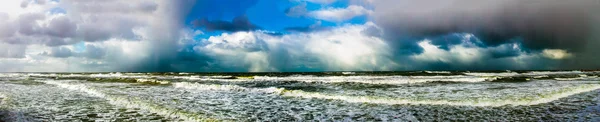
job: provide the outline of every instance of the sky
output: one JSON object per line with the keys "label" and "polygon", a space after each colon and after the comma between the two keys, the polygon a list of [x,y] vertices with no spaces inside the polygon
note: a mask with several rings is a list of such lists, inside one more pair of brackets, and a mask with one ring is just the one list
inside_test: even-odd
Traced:
{"label": "sky", "polygon": [[596,0],[312,0],[2,0],[0,4],[0,72],[302,72],[325,71],[395,71],[418,70],[553,70],[600,69],[600,1]]}

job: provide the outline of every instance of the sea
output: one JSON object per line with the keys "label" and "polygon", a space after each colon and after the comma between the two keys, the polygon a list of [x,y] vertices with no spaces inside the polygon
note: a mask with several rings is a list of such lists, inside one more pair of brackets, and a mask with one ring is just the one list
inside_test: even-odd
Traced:
{"label": "sea", "polygon": [[442,71],[358,72],[270,72],[248,73],[207,73],[166,72],[158,73],[111,72],[57,73],[0,73],[0,121],[12,122],[49,121],[180,121],[188,122],[201,121],[600,121],[600,71],[588,71],[575,70],[571,71]]}

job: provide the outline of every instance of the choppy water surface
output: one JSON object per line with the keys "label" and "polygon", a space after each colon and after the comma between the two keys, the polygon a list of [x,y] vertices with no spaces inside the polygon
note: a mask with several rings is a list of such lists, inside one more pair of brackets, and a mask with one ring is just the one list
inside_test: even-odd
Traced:
{"label": "choppy water surface", "polygon": [[315,73],[130,73],[6,73],[0,74],[0,121],[258,121],[294,121],[317,120],[348,121],[413,121],[458,120],[525,121],[554,120],[563,121],[600,121],[600,72],[588,71],[550,71],[490,72],[337,72]]}

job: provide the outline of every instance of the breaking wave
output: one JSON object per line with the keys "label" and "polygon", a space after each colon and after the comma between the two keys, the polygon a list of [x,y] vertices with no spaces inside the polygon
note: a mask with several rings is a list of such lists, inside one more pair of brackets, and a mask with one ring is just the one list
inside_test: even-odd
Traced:
{"label": "breaking wave", "polygon": [[549,75],[564,74],[581,74],[586,73],[581,71],[576,70],[574,71],[536,71],[524,73],[521,74],[526,75]]}
{"label": "breaking wave", "polygon": [[71,84],[65,83],[58,81],[49,80],[45,80],[44,83],[58,86],[58,87],[67,89],[73,91],[77,91],[86,93],[92,96],[102,98],[108,100],[111,104],[127,108],[135,108],[144,110],[158,114],[167,117],[177,119],[181,119],[184,121],[205,121],[216,120],[208,118],[201,117],[176,110],[168,108],[142,101],[138,99],[128,97],[124,97],[112,95],[108,95],[82,84]]}
{"label": "breaking wave", "polygon": [[[418,75],[414,76],[407,76],[394,74],[392,75],[372,73],[373,74],[357,72],[341,72],[342,75],[326,75],[320,74],[312,75],[308,74],[285,75],[281,76],[277,75],[238,74],[198,74],[188,73],[168,74],[136,73],[108,73],[86,74],[43,74],[29,73],[28,76],[38,77],[70,79],[87,78],[111,78],[142,79],[171,80],[203,81],[236,82],[271,82],[292,81],[307,82],[311,83],[315,82],[324,83],[341,83],[345,82],[373,84],[383,84],[394,85],[433,82],[450,82],[473,83],[491,81],[517,81],[544,80],[558,78],[557,80],[587,80],[584,78],[575,78],[580,75],[585,74],[599,73],[597,72],[567,71],[542,71],[520,72],[511,72],[513,71],[489,73],[491,72],[463,72],[456,74],[451,74],[454,72],[442,71],[425,71],[425,73],[445,74],[452,73],[449,75],[426,75],[422,76]],[[585,77],[589,79],[594,77]]]}
{"label": "breaking wave", "polygon": [[469,73],[465,73],[463,74],[473,76],[490,77],[499,76],[504,77],[508,77],[521,75],[521,74],[514,72],[510,72],[494,73],[485,73],[475,72],[471,72]]}
{"label": "breaking wave", "polygon": [[377,84],[408,84],[415,83],[438,82],[465,82],[469,83],[491,81],[497,79],[492,77],[488,77],[466,76],[461,75],[459,76],[328,76],[324,77],[310,76],[300,76],[280,77],[258,76],[254,76],[254,80],[265,81],[291,81],[314,82],[333,83],[352,82],[358,83]]}
{"label": "breaking wave", "polygon": [[250,88],[242,87],[234,85],[225,85],[205,84],[193,83],[185,82],[176,82],[178,83],[173,83],[174,88],[180,88],[194,90],[203,90],[210,91],[214,90],[227,91],[249,92],[253,92],[272,93],[276,93],[278,94],[280,93],[285,89],[281,88],[272,88],[274,87],[266,88]]}
{"label": "breaking wave", "polygon": [[258,92],[276,94],[286,97],[293,97],[313,99],[322,99],[339,100],[347,102],[356,103],[388,104],[390,105],[405,104],[415,105],[419,104],[430,105],[441,105],[464,106],[489,106],[493,107],[509,105],[517,106],[524,105],[533,105],[551,102],[568,96],[600,89],[600,84],[589,84],[565,88],[547,93],[538,94],[538,98],[530,98],[528,97],[512,99],[478,99],[462,100],[458,101],[454,100],[425,100],[427,99],[420,100],[412,99],[392,98],[369,96],[351,96],[327,94],[316,92],[307,92],[300,90],[287,90],[283,88],[249,88],[232,85],[211,85],[183,82],[182,82],[172,84],[177,88],[181,88],[193,90],[219,90],[224,91],[247,92]]}
{"label": "breaking wave", "polygon": [[299,90],[283,91],[280,95],[290,97],[311,98],[337,100],[355,103],[389,104],[393,105],[398,104],[410,104],[439,105],[466,106],[489,106],[493,107],[509,105],[517,106],[524,105],[533,105],[551,102],[562,98],[577,94],[591,91],[595,90],[600,89],[600,85],[586,85],[584,86],[564,89],[557,91],[540,95],[540,98],[538,99],[525,98],[521,100],[469,100],[459,101],[437,100],[415,100],[392,98],[387,98],[364,96],[353,96],[333,95],[323,94],[315,92],[307,92]]}

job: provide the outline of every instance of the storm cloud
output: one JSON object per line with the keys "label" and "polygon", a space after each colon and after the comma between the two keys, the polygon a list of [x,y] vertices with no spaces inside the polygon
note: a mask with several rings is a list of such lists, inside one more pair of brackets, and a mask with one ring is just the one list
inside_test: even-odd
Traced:
{"label": "storm cloud", "polygon": [[592,0],[412,0],[179,0],[175,1],[135,0],[122,1],[114,0],[7,0],[0,3],[0,71],[116,71],[147,72],[189,72],[208,71],[212,72],[281,71],[358,71],[403,70],[479,70],[580,69],[599,68],[600,41],[600,1]]}
{"label": "storm cloud", "polygon": [[374,0],[375,11],[373,17],[378,25],[385,28],[387,37],[394,41],[403,38],[414,37],[418,38],[444,35],[452,33],[473,33],[487,45],[493,46],[520,41],[525,48],[539,50],[548,48],[553,49],[564,49],[570,51],[582,51],[582,48],[591,41],[598,41],[591,38],[593,30],[594,23],[598,23],[598,16],[600,5],[600,1],[594,0],[504,0],[500,1],[496,0],[446,0],[442,1],[436,0]]}

